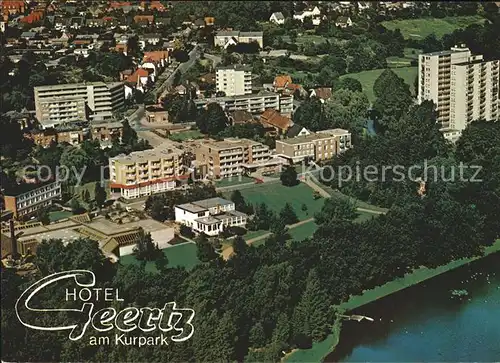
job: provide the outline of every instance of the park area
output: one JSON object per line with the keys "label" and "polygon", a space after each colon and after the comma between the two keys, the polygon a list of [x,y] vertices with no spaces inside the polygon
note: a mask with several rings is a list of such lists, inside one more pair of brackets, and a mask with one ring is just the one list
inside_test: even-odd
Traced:
{"label": "park area", "polygon": [[438,38],[442,38],[445,34],[449,34],[458,29],[465,28],[470,25],[475,24],[481,24],[485,22],[484,18],[478,15],[472,16],[462,16],[446,17],[441,19],[437,18],[423,18],[415,19],[395,20],[385,21],[381,23],[385,28],[391,30],[400,29],[401,32],[405,39],[423,39],[428,35],[433,34]]}
{"label": "park area", "polygon": [[221,188],[239,185],[242,184],[255,183],[255,179],[254,178],[242,175],[240,175],[233,177],[225,178],[215,181],[215,185],[217,188]]}
{"label": "park area", "polygon": [[[373,103],[375,99],[373,89],[373,85],[384,69],[378,69],[374,70],[364,71],[357,73],[352,73],[341,76],[341,78],[348,77],[356,79],[360,82],[363,88],[363,92],[367,95],[369,101]],[[399,68],[391,68],[399,77],[403,78],[406,84],[408,84],[413,95],[415,95],[414,82],[418,72],[418,67],[401,67]]]}
{"label": "park area", "polygon": [[180,142],[185,141],[191,139],[198,139],[203,138],[203,134],[197,130],[187,130],[189,131],[173,132],[170,134],[169,139]]}
{"label": "park area", "polygon": [[[166,256],[169,262],[167,267],[183,267],[189,270],[191,269],[199,263],[197,256],[197,248],[195,244],[190,242],[187,242],[170,247],[166,248],[162,250]],[[134,255],[127,255],[120,258],[121,264],[126,265],[132,264],[139,265],[142,263],[136,259]],[[151,272],[157,272],[155,262],[146,262],[146,271]]]}

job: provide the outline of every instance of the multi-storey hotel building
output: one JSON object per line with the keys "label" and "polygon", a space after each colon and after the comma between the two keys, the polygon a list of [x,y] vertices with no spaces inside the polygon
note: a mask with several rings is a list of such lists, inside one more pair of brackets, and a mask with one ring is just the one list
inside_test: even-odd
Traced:
{"label": "multi-storey hotel building", "polygon": [[61,186],[61,182],[56,181],[39,185],[32,185],[28,184],[20,186],[16,189],[10,191],[6,191],[4,197],[4,203],[5,209],[13,212],[14,217],[21,219],[32,215],[40,209],[51,205],[53,200],[60,199],[62,195]]}
{"label": "multi-storey hotel building", "polygon": [[482,55],[473,55],[468,48],[461,46],[452,48],[448,51],[433,52],[419,55],[418,102],[421,103],[426,100],[431,100],[436,104],[438,115],[438,120],[445,135],[451,139],[455,139],[467,126],[472,121],[481,119],[488,120],[499,120],[499,86],[500,82],[499,73],[500,60],[485,61]]}
{"label": "multi-storey hotel building", "polygon": [[122,83],[117,82],[113,83],[95,82],[89,83],[64,84],[47,86],[34,87],[36,115],[39,122],[45,127],[51,127],[57,124],[90,119],[99,120],[107,120],[113,118],[113,112],[120,110],[124,104],[124,87]]}
{"label": "multi-storey hotel building", "polygon": [[176,187],[176,181],[182,179],[187,179],[188,175],[182,163],[182,159],[183,151],[175,148],[171,146],[159,148],[132,153],[128,155],[121,155],[109,159],[110,177],[110,187],[112,192],[119,193],[124,198],[131,199],[171,190]]}
{"label": "multi-storey hotel building", "polygon": [[251,172],[261,168],[271,168],[281,164],[279,160],[271,158],[271,152],[268,146],[251,140],[245,139],[228,138],[223,141],[215,141],[211,140],[202,142],[196,150],[196,164],[202,171],[202,175],[212,179],[224,178],[241,175],[245,171]]}
{"label": "multi-storey hotel building", "polygon": [[322,161],[330,159],[352,147],[351,140],[351,135],[349,131],[341,129],[331,129],[317,132],[302,136],[280,140],[276,140],[276,154],[286,159],[293,163],[299,162],[307,158],[317,161]]}

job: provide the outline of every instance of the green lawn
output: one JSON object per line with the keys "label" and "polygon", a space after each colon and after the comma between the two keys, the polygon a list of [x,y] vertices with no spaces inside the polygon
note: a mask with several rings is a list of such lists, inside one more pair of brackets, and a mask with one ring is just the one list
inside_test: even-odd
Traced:
{"label": "green lawn", "polygon": [[346,199],[354,199],[356,203],[356,206],[362,208],[375,211],[378,212],[386,212],[389,210],[386,208],[378,207],[357,199],[351,197],[342,193],[341,192],[323,184],[319,185],[333,197],[331,198]]}
{"label": "green lawn", "polygon": [[184,141],[188,139],[199,139],[205,137],[202,133],[197,130],[191,130],[187,131],[184,131],[172,133],[169,137],[171,140],[176,141]]}
{"label": "green lawn", "polygon": [[[278,213],[287,202],[292,206],[300,221],[313,217],[314,214],[320,210],[324,202],[323,197],[314,201],[313,194],[313,190],[308,186],[303,183],[301,183],[293,187],[287,187],[278,183],[260,184],[240,190],[247,203],[256,204],[264,203],[272,210]],[[302,211],[301,208],[304,203],[307,207],[307,211]],[[230,192],[224,193],[226,197],[230,197]]]}
{"label": "green lawn", "polygon": [[317,226],[315,222],[311,221],[291,229],[289,229],[289,233],[293,241],[301,241],[305,239],[309,238],[313,235],[317,228]]}
{"label": "green lawn", "polygon": [[[184,267],[189,270],[199,263],[197,256],[197,246],[193,243],[184,243],[175,246],[166,248],[162,250],[165,254],[168,259],[169,263],[169,267],[178,267],[176,266]],[[141,263],[132,255],[127,255],[120,258],[120,260],[123,265],[134,264],[138,265]],[[157,270],[154,262],[148,262],[146,265],[146,271],[151,272],[157,272]]]}
{"label": "green lawn", "polygon": [[[363,91],[367,96],[370,102],[374,102],[375,98],[373,91],[373,86],[376,80],[385,69],[377,69],[375,70],[364,71],[357,73],[352,73],[341,76],[344,77],[350,77],[359,80],[363,87]],[[407,83],[410,87],[412,94],[415,94],[414,85],[414,81],[418,71],[418,67],[401,67],[399,68],[392,68],[393,71]]]}
{"label": "green lawn", "polygon": [[49,212],[49,217],[51,222],[54,222],[63,219],[68,218],[73,215],[71,212],[67,211],[51,211],[53,212]]}
{"label": "green lawn", "polygon": [[431,34],[435,34],[437,38],[442,38],[444,34],[451,34],[454,30],[466,27],[473,24],[480,24],[484,23],[485,19],[477,14],[473,16],[466,16],[446,17],[441,19],[435,18],[425,18],[413,19],[397,20],[383,21],[381,24],[386,28],[392,30],[399,28],[406,39],[422,39]]}
{"label": "green lawn", "polygon": [[226,178],[219,180],[215,181],[215,186],[219,188],[220,187],[224,187],[242,184],[255,182],[255,179],[247,176],[235,176],[237,177]]}

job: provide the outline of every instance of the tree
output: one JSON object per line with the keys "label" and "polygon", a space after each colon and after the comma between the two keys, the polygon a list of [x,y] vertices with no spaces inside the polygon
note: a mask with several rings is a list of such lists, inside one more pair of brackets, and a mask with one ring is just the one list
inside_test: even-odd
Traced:
{"label": "tree", "polygon": [[106,199],[107,195],[105,190],[101,184],[101,182],[97,182],[95,183],[94,194],[94,200],[95,200],[98,207],[101,207],[104,203]]}
{"label": "tree", "polygon": [[211,135],[215,135],[219,133],[225,129],[229,124],[228,119],[224,111],[219,104],[215,103],[209,103],[205,111],[201,113],[196,122],[197,127],[202,133]]}
{"label": "tree", "polygon": [[[61,155],[60,164],[65,167],[60,170],[60,175],[58,175],[58,179],[66,181],[70,186],[76,186],[80,183],[85,180],[86,173],[88,166],[92,164],[92,161],[85,151],[79,148],[75,147],[66,147]],[[80,176],[83,179],[79,179]]]}
{"label": "tree", "polygon": [[316,269],[312,269],[307,276],[306,287],[294,312],[294,316],[292,320],[294,334],[303,334],[316,340],[320,340],[325,337],[329,332],[329,323],[331,320],[330,313],[330,306],[328,296],[321,286],[318,274]]}
{"label": "tree", "polygon": [[82,199],[85,203],[89,203],[91,199],[90,198],[90,191],[89,193],[88,189],[84,189],[82,192]]}
{"label": "tree", "polygon": [[362,86],[359,80],[349,77],[342,77],[344,78],[340,78],[338,82],[337,81],[334,88],[337,89],[344,89],[349,90],[353,92],[362,92]]}
{"label": "tree", "polygon": [[122,122],[123,127],[121,140],[123,144],[130,146],[134,146],[137,142],[138,141],[138,137],[136,132],[130,125],[127,119]]}
{"label": "tree", "polygon": [[205,262],[211,261],[217,258],[218,256],[214,249],[214,248],[204,233],[202,233],[196,238],[197,252],[197,256],[200,261]]}
{"label": "tree", "polygon": [[75,198],[73,198],[70,203],[70,206],[74,215],[82,213],[83,209],[81,205],[77,199]]}
{"label": "tree", "polygon": [[50,224],[50,220],[49,211],[47,208],[42,208],[38,210],[37,215],[37,220],[43,224],[43,225],[47,225]]}
{"label": "tree", "polygon": [[351,221],[355,219],[358,215],[355,203],[348,199],[341,199],[327,198],[320,212],[315,215],[315,220],[318,225],[324,224],[333,223],[340,220],[346,220]]}
{"label": "tree", "polygon": [[158,244],[154,243],[151,237],[151,233],[146,233],[140,238],[133,250],[133,254],[137,260],[144,261],[155,261],[161,258],[164,252],[159,249]]}
{"label": "tree", "polygon": [[244,254],[245,254],[249,247],[248,246],[245,240],[240,236],[236,236],[233,240],[232,243],[233,249],[235,253],[235,254],[240,256]]}
{"label": "tree", "polygon": [[298,107],[293,116],[294,122],[313,131],[316,131],[326,129],[325,124],[325,118],[323,117],[323,113],[321,101],[317,97],[313,97],[303,102],[299,107]]}
{"label": "tree", "polygon": [[279,217],[284,223],[288,225],[293,224],[298,222],[298,219],[296,214],[292,206],[287,202],[282,209],[279,214]]}
{"label": "tree", "polygon": [[291,187],[296,185],[299,184],[298,175],[296,171],[292,166],[287,166],[282,172],[280,176],[280,178],[282,185]]}

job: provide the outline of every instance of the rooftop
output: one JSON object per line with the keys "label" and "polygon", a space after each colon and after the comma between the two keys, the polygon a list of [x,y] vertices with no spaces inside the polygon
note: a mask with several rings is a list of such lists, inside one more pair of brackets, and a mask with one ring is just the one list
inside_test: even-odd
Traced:
{"label": "rooftop", "polygon": [[209,147],[213,149],[219,150],[223,150],[230,149],[238,147],[246,147],[254,145],[259,145],[259,142],[248,139],[231,138],[227,138],[221,141],[211,140],[206,140],[200,141],[203,146]]}
{"label": "rooftop", "polygon": [[211,198],[203,200],[192,202],[192,204],[193,204],[206,209],[213,208],[219,206],[235,204],[232,201],[228,200],[218,197],[213,197],[215,198]]}
{"label": "rooftop", "polygon": [[331,130],[326,130],[304,136],[300,136],[292,138],[281,140],[276,141],[278,142],[282,142],[286,144],[300,144],[310,142],[317,140],[326,139],[337,136],[344,136],[350,133],[346,130],[340,129],[333,129]]}
{"label": "rooftop", "polygon": [[231,69],[245,71],[250,71],[252,70],[251,66],[247,65],[235,64],[231,64],[233,65],[221,66],[217,66],[216,69],[219,70],[226,70]]}
{"label": "rooftop", "polygon": [[175,207],[182,209],[191,213],[196,213],[205,212],[206,210],[206,208],[204,208],[192,203],[185,203],[183,204],[178,205]]}
{"label": "rooftop", "polygon": [[34,87],[35,90],[42,91],[57,89],[63,89],[90,86],[105,86],[109,88],[112,88],[120,85],[124,85],[120,82],[111,82],[107,83],[103,82],[84,82],[80,83],[74,83],[60,84],[54,85],[38,86]]}
{"label": "rooftop", "polygon": [[166,158],[173,155],[182,153],[182,150],[181,150],[169,145],[169,148],[156,148],[149,150],[140,151],[134,152],[128,155],[121,154],[111,159],[120,162],[129,164],[134,163],[146,162],[152,159]]}

